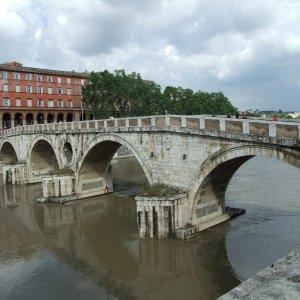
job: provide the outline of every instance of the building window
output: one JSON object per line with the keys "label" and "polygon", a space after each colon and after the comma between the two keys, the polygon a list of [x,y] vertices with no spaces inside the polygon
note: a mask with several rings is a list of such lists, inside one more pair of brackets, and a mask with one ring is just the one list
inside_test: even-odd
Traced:
{"label": "building window", "polygon": [[84,79],[81,79],[81,85],[84,85]]}
{"label": "building window", "polygon": [[44,107],[44,101],[40,99],[38,100],[37,101],[37,106],[40,107]]}
{"label": "building window", "polygon": [[68,88],[67,91],[67,95],[71,95],[71,88]]}
{"label": "building window", "polygon": [[16,99],[16,106],[19,107],[21,106],[21,99]]}
{"label": "building window", "polygon": [[67,106],[68,108],[72,108],[73,107],[72,100],[68,100],[67,102]]}
{"label": "building window", "polygon": [[42,75],[36,75],[36,80],[40,82],[42,81]]}
{"label": "building window", "polygon": [[8,79],[8,73],[7,72],[3,72],[2,75],[3,80],[4,79]]}
{"label": "building window", "polygon": [[37,93],[43,93],[43,87],[37,87]]}
{"label": "building window", "polygon": [[54,107],[54,101],[49,99],[48,102],[48,107]]}
{"label": "building window", "polygon": [[71,79],[69,78],[67,78],[67,84],[71,84]]}
{"label": "building window", "polygon": [[63,100],[58,100],[58,107],[63,107]]}
{"label": "building window", "polygon": [[32,93],[32,86],[26,86],[26,93]]}
{"label": "building window", "polygon": [[26,74],[26,80],[31,81],[32,79],[32,74]]}
{"label": "building window", "polygon": [[10,106],[10,99],[8,98],[3,98],[3,106]]}
{"label": "building window", "polygon": [[14,79],[16,80],[20,80],[21,77],[20,73],[14,73]]}
{"label": "building window", "polygon": [[50,86],[48,89],[48,94],[52,94],[52,88]]}
{"label": "building window", "polygon": [[57,80],[58,83],[61,83],[62,82],[61,77],[58,77]]}
{"label": "building window", "polygon": [[63,93],[63,89],[61,88],[57,88],[57,94],[62,95]]}
{"label": "building window", "polygon": [[3,90],[4,92],[8,92],[8,85],[6,84],[3,85]]}
{"label": "building window", "polygon": [[27,99],[27,107],[32,107],[32,99]]}
{"label": "building window", "polygon": [[49,76],[48,74],[47,78],[47,82],[50,82],[51,84],[52,80],[52,76]]}
{"label": "building window", "polygon": [[18,92],[19,94],[20,90],[20,85],[16,85],[15,88],[16,92]]}

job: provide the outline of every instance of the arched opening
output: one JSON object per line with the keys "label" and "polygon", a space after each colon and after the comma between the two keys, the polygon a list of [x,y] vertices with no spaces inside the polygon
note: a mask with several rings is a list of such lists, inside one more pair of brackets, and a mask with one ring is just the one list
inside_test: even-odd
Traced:
{"label": "arched opening", "polygon": [[64,122],[64,114],[63,113],[59,113],[57,116],[57,122],[59,123]]}
{"label": "arched opening", "polygon": [[47,123],[54,123],[54,114],[52,113],[48,113],[47,118]]}
{"label": "arched opening", "polygon": [[37,118],[37,123],[40,124],[44,124],[44,114],[42,113],[38,113]]}
{"label": "arched opening", "polygon": [[234,174],[242,164],[254,156],[243,156],[232,159],[220,164],[213,169],[203,180],[196,194],[194,202],[195,207],[194,208],[193,223],[200,223],[209,219],[214,218],[221,215],[225,213],[225,193],[229,182]]}
{"label": "arched opening", "polygon": [[16,113],[15,116],[15,126],[22,126],[23,124],[23,117],[21,113]]}
{"label": "arched opening", "polygon": [[111,160],[121,144],[113,141],[103,141],[91,148],[85,157],[80,169],[79,173],[78,184],[78,188],[81,195],[85,195],[87,197],[102,194],[108,193],[113,191],[112,174],[112,169],[110,165]]}
{"label": "arched opening", "polygon": [[86,119],[86,114],[85,113],[81,113],[80,116],[80,121],[85,121]]}
{"label": "arched opening", "polygon": [[31,183],[40,182],[42,181],[42,176],[48,174],[52,171],[58,168],[58,163],[55,152],[49,142],[44,140],[40,140],[35,143],[35,144],[32,149],[30,159],[30,175],[29,173]]}
{"label": "arched opening", "polygon": [[280,148],[281,147],[273,147],[253,145],[248,145],[244,146],[236,146],[230,149],[222,150],[214,154],[205,161],[198,175],[196,180],[192,181],[190,187],[190,198],[193,202],[191,213],[191,220],[193,225],[212,219],[223,214],[225,205],[224,203],[226,190],[230,180],[236,171],[247,161],[255,156],[272,158],[274,159],[283,161],[293,166],[300,168],[300,156],[298,152],[293,150]]}
{"label": "arched opening", "polygon": [[66,142],[64,143],[63,152],[65,156],[67,161],[70,162],[72,161],[73,155],[73,150],[71,144],[68,142]]}
{"label": "arched opening", "polygon": [[34,118],[32,113],[27,113],[26,116],[26,125],[33,125],[34,123]]}
{"label": "arched opening", "polygon": [[16,152],[14,148],[11,143],[7,142],[4,142],[0,150],[0,161],[1,161],[5,164],[13,164],[17,162],[18,160]]}
{"label": "arched opening", "polygon": [[67,116],[67,122],[73,122],[73,114],[72,113],[68,113]]}
{"label": "arched opening", "polygon": [[4,113],[2,119],[2,127],[3,129],[7,129],[11,128],[11,117],[10,113]]}

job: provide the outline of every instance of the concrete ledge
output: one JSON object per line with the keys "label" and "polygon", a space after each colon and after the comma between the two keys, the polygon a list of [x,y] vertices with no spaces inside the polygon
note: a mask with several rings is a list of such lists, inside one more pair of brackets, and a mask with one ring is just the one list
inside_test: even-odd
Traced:
{"label": "concrete ledge", "polygon": [[244,299],[274,299],[291,300],[300,299],[300,247],[298,247],[277,261],[271,266],[267,267],[226,294],[217,299],[221,300]]}
{"label": "concrete ledge", "polygon": [[55,197],[47,198],[43,197],[36,199],[36,202],[41,203],[53,203],[64,204],[69,202],[72,201],[83,199],[83,198],[77,195],[72,195],[74,196]]}
{"label": "concrete ledge", "polygon": [[178,194],[171,196],[165,196],[161,197],[157,196],[136,196],[135,199],[137,201],[144,201],[157,202],[159,205],[159,202],[163,202],[165,203],[168,201],[175,201],[180,199],[184,199],[187,197],[187,193],[180,193],[182,194]]}
{"label": "concrete ledge", "polygon": [[198,233],[209,228],[217,225],[228,220],[236,217],[242,214],[246,213],[245,209],[226,207],[225,210],[225,214],[223,214],[217,217],[212,218],[211,220],[207,220],[206,222],[200,223],[190,227],[186,228],[181,228],[176,231],[176,238],[181,239],[187,239],[191,238],[197,234]]}
{"label": "concrete ledge", "polygon": [[181,228],[177,230],[176,234],[176,238],[181,239],[188,239],[192,237],[198,233],[213,226],[217,225],[230,219],[230,216],[226,214],[223,214],[223,215],[216,217],[206,222],[201,223],[191,227],[185,228]]}

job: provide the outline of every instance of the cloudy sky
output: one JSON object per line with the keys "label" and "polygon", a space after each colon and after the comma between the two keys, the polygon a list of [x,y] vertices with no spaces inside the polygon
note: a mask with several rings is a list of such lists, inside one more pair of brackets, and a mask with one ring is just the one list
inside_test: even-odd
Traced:
{"label": "cloudy sky", "polygon": [[293,0],[134,0],[0,0],[0,55],[1,63],[15,60],[26,66],[79,71],[92,71],[124,69],[127,73],[135,71],[141,74],[143,78],[153,80],[164,88],[168,85],[205,91],[222,91],[239,109],[266,109],[300,111],[300,1]]}

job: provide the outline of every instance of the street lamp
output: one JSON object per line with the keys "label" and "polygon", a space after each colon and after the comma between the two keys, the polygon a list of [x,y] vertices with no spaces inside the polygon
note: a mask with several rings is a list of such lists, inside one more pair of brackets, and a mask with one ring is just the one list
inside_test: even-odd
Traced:
{"label": "street lamp", "polygon": [[82,122],[83,120],[83,104],[81,100],[81,112]]}

